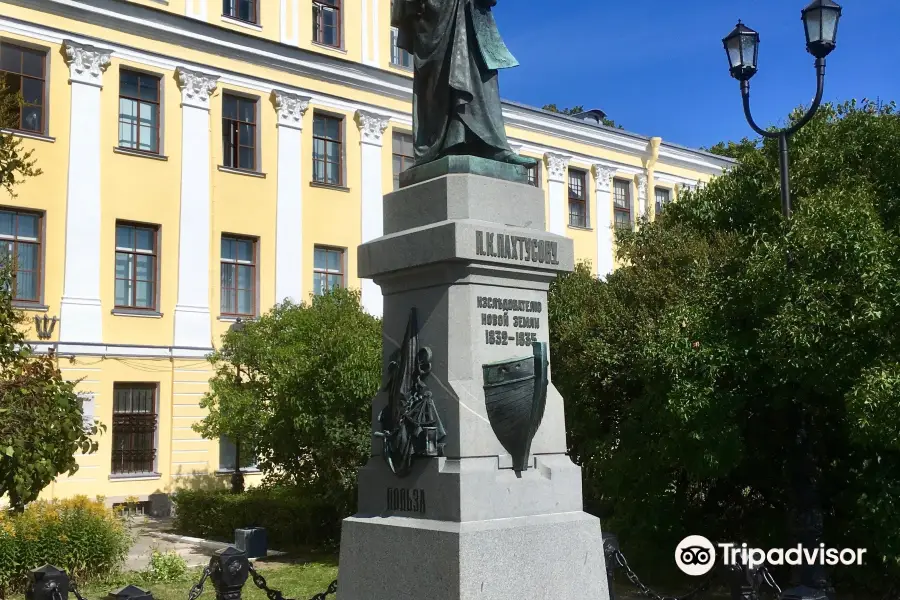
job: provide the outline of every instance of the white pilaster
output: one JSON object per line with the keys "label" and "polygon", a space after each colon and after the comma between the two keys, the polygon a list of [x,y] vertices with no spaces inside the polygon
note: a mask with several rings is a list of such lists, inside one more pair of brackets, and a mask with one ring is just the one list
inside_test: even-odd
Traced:
{"label": "white pilaster", "polygon": [[280,42],[286,44],[295,45],[299,44],[298,28],[299,20],[299,0],[280,0]]}
{"label": "white pilaster", "polygon": [[379,24],[380,8],[380,0],[370,0],[372,8],[371,9],[371,34],[373,37],[371,60],[371,64],[375,66],[380,66],[380,51],[381,29]]}
{"label": "white pilaster", "polygon": [[638,217],[641,218],[648,216],[647,205],[648,178],[646,174],[638,174],[637,179],[639,208],[638,211]]}
{"label": "white pilaster", "polygon": [[604,279],[614,271],[614,234],[612,218],[612,195],[611,197],[613,179],[616,172],[614,168],[600,164],[594,165],[596,184],[597,212],[596,224],[597,234],[597,261],[596,268],[598,277]]}
{"label": "white pilaster", "polygon": [[101,231],[101,150],[100,146],[101,116],[100,97],[103,73],[109,65],[111,52],[65,40],[64,45],[65,59],[70,69],[71,100],[66,220],[64,288],[60,312],[60,341],[102,343],[101,277],[100,273],[102,236]]}
{"label": "white pilaster", "polygon": [[178,288],[175,316],[174,346],[204,348],[212,345],[210,303],[210,267],[211,197],[210,166],[211,160],[210,135],[210,96],[216,89],[218,77],[192,71],[179,67],[176,72],[178,84],[182,92],[182,116],[183,126]]}
{"label": "white pilaster", "polygon": [[207,0],[186,0],[186,16],[200,20],[206,21],[208,19],[207,6]]}
{"label": "white pilaster", "polygon": [[568,213],[566,204],[567,198],[567,186],[566,181],[567,169],[572,157],[566,155],[554,153],[546,153],[545,157],[548,167],[549,214],[548,223],[548,232],[559,235],[566,236],[566,220]]}
{"label": "white pilaster", "polygon": [[309,106],[310,98],[274,90],[273,95],[278,117],[278,158],[276,232],[276,302],[291,301],[299,304],[303,299],[303,258],[302,137],[303,118]]}
{"label": "white pilaster", "polygon": [[[383,187],[382,166],[383,134],[389,124],[389,117],[367,111],[357,110],[356,119],[360,131],[361,153],[361,212],[362,216],[361,241],[365,243],[383,236]],[[363,279],[362,284],[362,303],[365,310],[371,314],[378,316],[383,315],[383,303],[381,289],[371,280]]]}

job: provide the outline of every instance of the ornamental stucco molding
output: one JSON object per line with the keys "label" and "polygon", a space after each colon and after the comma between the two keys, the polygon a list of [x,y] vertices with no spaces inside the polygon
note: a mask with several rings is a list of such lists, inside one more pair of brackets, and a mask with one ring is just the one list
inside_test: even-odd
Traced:
{"label": "ornamental stucco molding", "polygon": [[274,102],[277,113],[279,127],[288,127],[302,130],[304,113],[308,110],[311,98],[295,94],[274,90],[273,92]]}
{"label": "ornamental stucco molding", "polygon": [[545,153],[545,158],[548,168],[548,177],[551,182],[564,183],[568,166],[573,157],[570,156],[551,152]]}
{"label": "ornamental stucco molding", "polygon": [[361,134],[361,142],[367,144],[381,146],[383,142],[383,134],[390,122],[390,117],[383,115],[362,110],[357,110],[355,118]]}
{"label": "ornamental stucco molding", "polygon": [[638,174],[637,178],[639,198],[646,201],[647,195],[648,183],[648,179],[647,175],[643,174]]}
{"label": "ornamental stucco molding", "polygon": [[599,164],[595,164],[594,166],[596,181],[596,190],[599,192],[608,192],[611,190],[614,177],[616,173],[616,169],[607,165]]}
{"label": "ornamental stucco molding", "polygon": [[216,90],[218,77],[211,75],[189,70],[179,66],[176,70],[176,76],[178,85],[182,92],[182,106],[189,106],[209,110],[210,104],[210,96]]}
{"label": "ornamental stucco molding", "polygon": [[111,51],[77,43],[66,39],[63,43],[66,62],[70,69],[70,82],[76,82],[101,87],[103,73],[110,64]]}

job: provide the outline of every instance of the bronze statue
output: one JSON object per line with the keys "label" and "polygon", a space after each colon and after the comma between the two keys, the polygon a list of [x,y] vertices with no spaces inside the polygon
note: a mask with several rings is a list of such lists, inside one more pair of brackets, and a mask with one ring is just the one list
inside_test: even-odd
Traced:
{"label": "bronze statue", "polygon": [[501,38],[491,11],[497,0],[393,0],[392,23],[399,31],[397,45],[414,55],[415,73],[414,82],[413,121],[416,165],[421,165],[449,155],[469,155],[529,167],[538,161],[517,155],[510,147],[505,132],[498,81],[498,70],[519,65]]}

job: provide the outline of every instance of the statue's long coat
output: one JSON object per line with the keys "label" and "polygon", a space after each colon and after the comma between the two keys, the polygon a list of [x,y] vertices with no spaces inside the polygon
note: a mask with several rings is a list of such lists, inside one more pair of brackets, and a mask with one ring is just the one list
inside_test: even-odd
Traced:
{"label": "statue's long coat", "polygon": [[[502,117],[497,70],[517,66],[517,62],[502,41],[489,7],[493,0],[394,0],[392,23],[399,31],[398,46],[410,52],[415,61],[414,102],[413,112],[415,139],[416,164],[426,163],[447,154],[467,153],[462,146],[479,148],[478,155],[489,156],[510,152]],[[422,16],[417,15],[420,6],[425,7]]]}

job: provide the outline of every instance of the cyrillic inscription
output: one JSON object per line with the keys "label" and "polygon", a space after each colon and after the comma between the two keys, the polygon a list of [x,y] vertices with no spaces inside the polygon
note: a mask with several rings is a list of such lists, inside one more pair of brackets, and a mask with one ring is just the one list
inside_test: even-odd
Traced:
{"label": "cyrillic inscription", "polygon": [[[484,332],[486,345],[501,345],[530,346],[537,341],[537,332],[528,330],[541,330],[541,317],[544,308],[541,302],[521,300],[520,299],[479,296],[475,299],[477,308],[495,311],[496,312],[481,312],[481,325],[487,328]],[[524,315],[510,315],[510,313],[527,313]]]}
{"label": "cyrillic inscription", "polygon": [[476,230],[476,255],[504,259],[513,261],[555,265],[559,265],[558,250],[558,242],[492,232]]}
{"label": "cyrillic inscription", "polygon": [[387,511],[393,511],[425,514],[426,510],[425,493],[425,489],[387,488]]}

